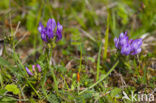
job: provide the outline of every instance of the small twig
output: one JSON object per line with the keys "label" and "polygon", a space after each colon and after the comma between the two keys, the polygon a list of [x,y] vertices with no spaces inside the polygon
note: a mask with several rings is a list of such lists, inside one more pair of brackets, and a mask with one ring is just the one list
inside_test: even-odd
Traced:
{"label": "small twig", "polygon": [[80,33],[81,31],[84,35],[85,33],[85,37],[86,36],[93,41],[96,42],[95,38],[88,33],[82,29],[80,27]]}
{"label": "small twig", "polygon": [[6,10],[2,10],[0,11],[0,15],[3,15],[4,13],[4,15],[9,13],[11,10],[12,9],[8,9]]}
{"label": "small twig", "polygon": [[21,21],[19,21],[15,31],[13,35],[14,38],[19,28],[20,22]]}
{"label": "small twig", "polygon": [[113,3],[112,3],[107,6],[105,6],[100,9],[96,10],[96,14],[99,15],[103,14],[103,12],[104,12],[108,9],[115,7],[115,6],[119,3],[115,2]]}
{"label": "small twig", "polygon": [[27,31],[22,37],[15,45],[15,47],[25,38],[28,33]]}

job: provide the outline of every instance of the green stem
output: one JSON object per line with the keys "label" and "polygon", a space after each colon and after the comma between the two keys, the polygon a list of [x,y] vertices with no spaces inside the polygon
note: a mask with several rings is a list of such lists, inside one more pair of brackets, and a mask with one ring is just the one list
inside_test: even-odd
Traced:
{"label": "green stem", "polygon": [[79,95],[80,85],[79,80],[78,82],[78,86],[77,87],[78,93]]}
{"label": "green stem", "polygon": [[100,80],[99,79],[100,66],[100,60],[101,54],[102,42],[99,49],[97,64],[97,72],[96,81]]}
{"label": "green stem", "polygon": [[46,76],[47,72],[44,68],[44,71],[43,80],[41,84],[42,84],[41,87],[42,85],[42,89],[43,93],[48,100],[48,95],[46,91],[45,85],[47,77],[46,79]]}
{"label": "green stem", "polygon": [[117,61],[113,66],[107,73],[107,74],[100,78],[102,79],[99,80],[95,83],[89,87],[80,92],[79,95],[90,89],[94,87],[102,81],[107,77],[108,77],[110,73],[114,70],[117,65],[118,65],[119,61]]}
{"label": "green stem", "polygon": [[80,44],[80,66],[78,72],[80,73],[82,66],[82,44]]}
{"label": "green stem", "polygon": [[109,36],[109,19],[110,15],[108,10],[107,24],[107,28],[105,34],[105,39],[104,48],[104,52],[103,59],[106,60],[107,56],[108,43],[109,41],[108,42]]}
{"label": "green stem", "polygon": [[54,85],[55,85],[54,89],[55,89],[57,93],[58,91],[58,85],[55,74],[54,75],[54,70],[55,69],[51,68],[52,76],[54,80]]}
{"label": "green stem", "polygon": [[49,48],[48,53],[48,59],[47,63],[48,61],[48,66],[51,71],[51,74],[54,81],[54,88],[57,93],[58,91],[58,85],[54,71],[54,67],[53,69],[50,65],[50,61],[52,56],[52,48]]}
{"label": "green stem", "polygon": [[3,79],[1,73],[2,73],[0,68],[0,81],[2,89],[3,87]]}
{"label": "green stem", "polygon": [[[82,44],[80,44],[80,66],[78,70],[79,75],[80,74],[82,66]],[[79,95],[80,84],[79,80],[78,82],[77,89]]]}

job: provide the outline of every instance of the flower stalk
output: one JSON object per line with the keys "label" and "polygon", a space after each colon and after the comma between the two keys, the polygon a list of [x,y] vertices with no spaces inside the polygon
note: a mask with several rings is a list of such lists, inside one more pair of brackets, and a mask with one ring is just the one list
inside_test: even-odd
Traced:
{"label": "flower stalk", "polygon": [[55,86],[54,87],[55,91],[58,92],[58,83],[56,79],[56,76],[54,72],[54,69],[51,65],[52,50],[55,46],[57,41],[61,40],[62,38],[62,33],[63,27],[58,21],[56,24],[55,19],[51,18],[53,19],[50,18],[47,23],[46,27],[43,26],[41,22],[39,23],[38,30],[41,34],[41,39],[47,44],[46,47],[47,61],[48,67],[50,70],[51,71]]}
{"label": "flower stalk", "polygon": [[54,68],[52,67],[51,66],[51,62],[52,52],[52,48],[48,48],[48,54],[47,52],[48,56],[47,62],[48,64],[48,68],[50,69],[52,77],[54,81],[54,89],[57,93],[58,91],[58,83],[56,79],[56,76],[54,72]]}

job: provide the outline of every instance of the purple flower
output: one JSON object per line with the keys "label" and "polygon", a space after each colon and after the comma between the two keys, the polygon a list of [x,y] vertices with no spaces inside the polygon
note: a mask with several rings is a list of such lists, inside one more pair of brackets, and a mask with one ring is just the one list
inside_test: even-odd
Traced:
{"label": "purple flower", "polygon": [[60,25],[59,21],[57,24],[57,32],[56,30],[57,41],[62,39],[62,33],[61,33],[63,28],[62,25]]}
{"label": "purple flower", "polygon": [[114,40],[116,48],[120,49],[122,46],[127,45],[128,41],[128,37],[126,33],[125,31],[125,33],[121,33],[119,37],[120,38],[115,37]]}
{"label": "purple flower", "polygon": [[119,40],[116,36],[114,39],[115,45],[115,47],[119,49]]}
{"label": "purple flower", "polygon": [[35,65],[32,65],[32,69],[34,73],[35,71]]}
{"label": "purple flower", "polygon": [[126,31],[125,33],[121,33],[119,36],[119,38],[115,37],[114,39],[115,45],[116,48],[121,50],[121,54],[126,55],[130,55],[128,54],[134,55],[139,54],[141,51],[142,39],[137,39],[133,40],[128,38],[127,33]]}
{"label": "purple flower", "polygon": [[38,68],[38,72],[41,72],[41,67],[38,63],[36,66]]}
{"label": "purple flower", "polygon": [[49,19],[47,23],[47,35],[49,39],[53,38],[54,37],[54,33],[53,33],[55,29],[56,25],[56,23],[54,19]]}
{"label": "purple flower", "polygon": [[38,31],[41,32],[43,31],[44,27],[40,21],[38,28]]}
{"label": "purple flower", "polygon": [[142,39],[136,39],[135,41],[134,39],[131,45],[133,50],[138,49],[142,44]]}
{"label": "purple flower", "polygon": [[41,33],[41,37],[43,41],[48,42],[49,40],[54,38],[55,35],[56,37],[56,41],[61,40],[62,36],[62,32],[61,34],[63,28],[61,24],[58,22],[57,25],[57,29],[55,33],[55,31],[56,23],[54,19],[49,19],[47,23],[47,25],[44,29],[44,25],[43,27],[42,23],[39,23],[38,31]]}
{"label": "purple flower", "polygon": [[29,67],[25,67],[26,70],[29,75],[33,76],[32,72],[27,68]]}
{"label": "purple flower", "polygon": [[126,34],[124,33],[120,33],[119,38],[120,40],[126,36]]}
{"label": "purple flower", "polygon": [[41,37],[43,41],[47,42],[46,33],[46,27],[45,29],[41,22],[40,21],[39,25],[38,30],[41,34]]}
{"label": "purple flower", "polygon": [[119,38],[119,44],[121,47],[125,45],[127,45],[128,41],[128,36],[124,36],[123,38]]}

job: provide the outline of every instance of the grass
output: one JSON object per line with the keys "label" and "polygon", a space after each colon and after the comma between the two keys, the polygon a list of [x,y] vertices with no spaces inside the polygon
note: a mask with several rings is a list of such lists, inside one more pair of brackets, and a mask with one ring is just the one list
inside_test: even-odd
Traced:
{"label": "grass", "polygon": [[[123,96],[123,90],[131,98],[131,92],[148,94],[152,93],[155,95],[154,91],[156,83],[156,68],[155,70],[156,50],[155,42],[156,34],[156,8],[155,10],[156,0],[141,0],[143,1],[135,0],[77,0],[19,0],[0,0],[0,50],[4,51],[0,55],[0,103],[64,103],[118,103],[129,103],[133,102],[122,98]],[[144,37],[143,41],[142,50],[140,54],[133,56],[123,56],[116,49],[113,41],[114,37],[118,37],[120,33],[127,31],[129,37],[134,39]],[[40,21],[45,25],[49,18],[53,18],[58,21],[63,25],[63,38],[59,41],[51,44],[47,44],[42,40],[37,28]],[[28,75],[25,69],[26,65],[32,72],[32,65],[38,64],[42,67],[42,72],[35,71],[33,76]]]}

